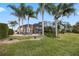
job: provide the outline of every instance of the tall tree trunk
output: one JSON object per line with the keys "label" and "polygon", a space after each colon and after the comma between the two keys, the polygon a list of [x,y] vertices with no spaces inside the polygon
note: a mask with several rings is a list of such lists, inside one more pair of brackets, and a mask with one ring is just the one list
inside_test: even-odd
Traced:
{"label": "tall tree trunk", "polygon": [[44,36],[44,5],[43,3],[42,10],[42,36]]}
{"label": "tall tree trunk", "polygon": [[19,23],[19,33],[20,35],[20,30],[21,32],[20,27],[20,18],[18,19]]}
{"label": "tall tree trunk", "polygon": [[29,34],[30,30],[29,27],[30,29],[29,24],[29,15],[28,18],[28,28],[27,29]]}
{"label": "tall tree trunk", "polygon": [[59,20],[55,19],[55,37],[58,37],[58,21]]}
{"label": "tall tree trunk", "polygon": [[22,32],[24,35],[24,31],[23,22],[23,17],[22,19]]}

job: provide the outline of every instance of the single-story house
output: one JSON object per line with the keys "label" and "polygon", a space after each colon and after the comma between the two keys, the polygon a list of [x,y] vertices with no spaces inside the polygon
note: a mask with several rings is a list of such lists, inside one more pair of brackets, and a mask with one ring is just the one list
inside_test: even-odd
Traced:
{"label": "single-story house", "polygon": [[[42,22],[38,22],[40,23],[30,24],[29,25],[29,32],[28,29],[28,24],[21,26],[20,27],[20,32],[23,33],[24,31],[25,34],[29,33],[33,34],[34,33],[42,33]],[[45,27],[48,26],[52,26],[52,23],[50,22],[44,21],[44,25]],[[18,26],[17,33],[19,33],[19,28]]]}

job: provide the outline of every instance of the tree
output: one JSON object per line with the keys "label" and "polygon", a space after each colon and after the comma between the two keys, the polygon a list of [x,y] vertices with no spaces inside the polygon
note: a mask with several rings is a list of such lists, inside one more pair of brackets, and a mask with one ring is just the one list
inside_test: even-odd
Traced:
{"label": "tree", "polygon": [[23,21],[25,19],[26,19],[27,7],[24,3],[21,3],[19,7],[21,15],[22,25],[23,31],[22,32],[24,33]]}
{"label": "tree", "polygon": [[59,20],[61,21],[58,21],[58,24],[57,28],[58,26],[58,31],[59,33],[63,32],[64,34],[63,29],[64,31],[64,26],[63,21]]}
{"label": "tree", "polygon": [[61,17],[65,16],[69,16],[74,13],[75,13],[75,11],[74,4],[70,3],[71,4],[67,3],[61,3],[57,4],[50,4],[50,6],[47,6],[50,8],[48,10],[50,11],[48,11],[50,15],[53,15],[55,22],[55,37],[59,36],[58,35],[58,19]]}
{"label": "tree", "polygon": [[38,8],[37,9],[36,13],[38,14],[38,12],[41,12],[42,14],[42,34],[44,37],[44,10],[45,4],[44,3],[40,3]]}
{"label": "tree", "polygon": [[19,35],[20,33],[20,24],[21,16],[21,12],[19,8],[14,5],[8,5],[8,7],[9,7],[15,12],[10,13],[13,15],[17,17],[18,17],[18,21],[19,27]]}
{"label": "tree", "polygon": [[44,11],[48,12],[49,14],[50,7],[52,7],[50,3],[40,3],[39,6],[36,11],[36,17],[40,11],[42,15],[42,34],[44,37]]}
{"label": "tree", "polygon": [[10,21],[9,24],[12,28],[13,30],[14,28],[18,23],[16,22],[18,21]]}
{"label": "tree", "polygon": [[29,19],[32,18],[36,18],[35,14],[36,14],[31,6],[27,6],[27,11],[26,15],[28,16],[28,34],[30,32],[29,25]]}
{"label": "tree", "polygon": [[72,32],[77,33],[79,33],[79,22],[77,22],[74,26],[73,24],[73,28]]}
{"label": "tree", "polygon": [[72,27],[70,23],[68,22],[64,22],[64,31],[67,32],[72,32]]}

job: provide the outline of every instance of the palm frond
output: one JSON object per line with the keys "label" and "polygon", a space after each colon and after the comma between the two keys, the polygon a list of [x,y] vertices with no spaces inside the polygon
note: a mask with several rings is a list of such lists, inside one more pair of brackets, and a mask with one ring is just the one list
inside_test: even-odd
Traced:
{"label": "palm frond", "polygon": [[63,11],[63,16],[68,16],[72,14],[75,14],[75,9],[73,8],[69,8]]}
{"label": "palm frond", "polygon": [[18,8],[14,5],[9,5],[6,7],[10,7],[12,10],[16,11],[17,9]]}

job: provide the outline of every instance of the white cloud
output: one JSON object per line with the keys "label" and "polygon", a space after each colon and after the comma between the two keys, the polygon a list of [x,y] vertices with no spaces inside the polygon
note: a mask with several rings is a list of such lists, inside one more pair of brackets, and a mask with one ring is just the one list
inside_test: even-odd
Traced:
{"label": "white cloud", "polygon": [[0,12],[2,12],[6,10],[2,7],[0,7]]}

